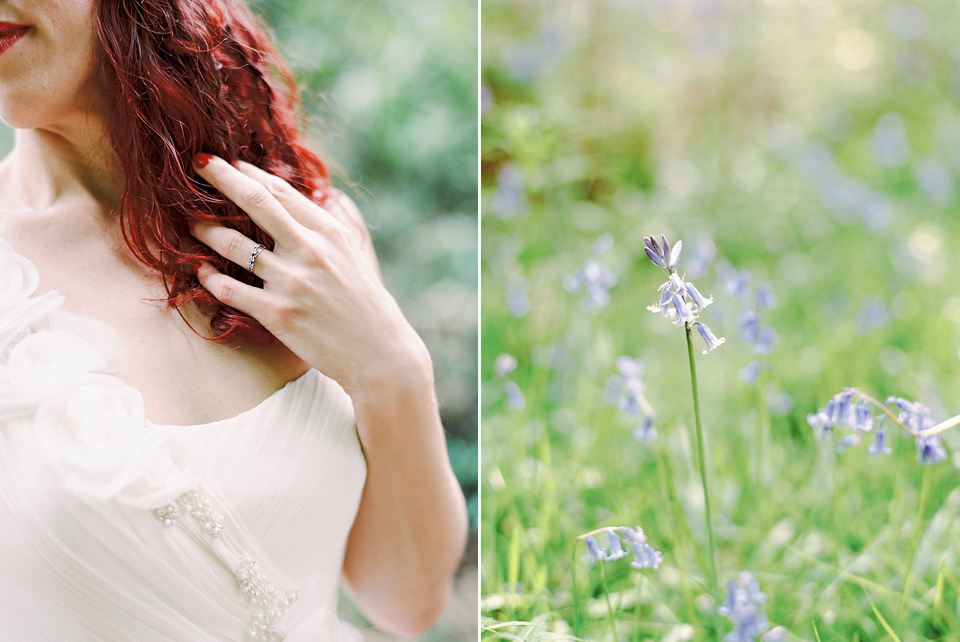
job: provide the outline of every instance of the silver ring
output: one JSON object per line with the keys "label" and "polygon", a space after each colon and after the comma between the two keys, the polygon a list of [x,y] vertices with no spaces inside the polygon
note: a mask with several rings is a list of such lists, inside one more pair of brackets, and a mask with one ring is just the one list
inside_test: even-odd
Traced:
{"label": "silver ring", "polygon": [[262,244],[256,244],[252,251],[250,256],[248,260],[247,269],[249,272],[253,273],[256,259],[257,257],[266,247]]}

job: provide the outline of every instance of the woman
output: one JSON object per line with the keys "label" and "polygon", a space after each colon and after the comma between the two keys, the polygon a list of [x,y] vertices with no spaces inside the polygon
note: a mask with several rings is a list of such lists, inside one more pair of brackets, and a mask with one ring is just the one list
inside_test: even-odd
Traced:
{"label": "woman", "polygon": [[0,522],[0,639],[81,640],[355,639],[357,633],[335,618],[336,585],[340,573],[360,609],[378,626],[397,635],[413,635],[428,628],[443,607],[467,529],[463,498],[447,460],[427,350],[382,284],[366,227],[353,204],[329,185],[323,165],[302,143],[296,128],[293,82],[250,13],[231,0],[38,0],[0,4],[0,118],[17,129],[14,151],[0,163]]}

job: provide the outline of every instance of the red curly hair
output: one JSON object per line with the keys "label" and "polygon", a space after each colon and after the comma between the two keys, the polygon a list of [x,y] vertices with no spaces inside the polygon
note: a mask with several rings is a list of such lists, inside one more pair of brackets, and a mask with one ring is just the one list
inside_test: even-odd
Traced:
{"label": "red curly hair", "polygon": [[196,279],[195,269],[205,259],[233,278],[262,287],[261,279],[210,251],[188,251],[188,220],[206,220],[235,229],[271,250],[275,243],[240,209],[199,178],[192,169],[192,157],[199,152],[213,153],[229,161],[242,159],[282,178],[321,205],[330,193],[327,169],[321,160],[303,144],[298,125],[299,111],[295,78],[275,50],[262,23],[238,0],[97,0],[94,12],[96,31],[102,46],[101,78],[104,91],[113,109],[108,125],[111,144],[126,174],[126,184],[116,209],[124,240],[138,260],[162,275],[169,307],[177,309],[191,299],[216,311],[210,322],[211,340],[267,346],[274,338],[257,320],[216,300]]}

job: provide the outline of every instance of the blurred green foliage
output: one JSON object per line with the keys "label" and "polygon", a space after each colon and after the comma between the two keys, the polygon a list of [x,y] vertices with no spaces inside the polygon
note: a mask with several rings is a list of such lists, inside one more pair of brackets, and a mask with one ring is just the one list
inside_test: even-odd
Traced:
{"label": "blurred green foliage", "polygon": [[[956,183],[960,168],[960,60],[956,54],[957,14],[947,1],[763,0],[566,0],[562,2],[484,0],[482,68],[482,516],[482,614],[498,620],[534,621],[552,633],[610,640],[598,571],[583,564],[574,537],[601,525],[641,525],[667,560],[661,571],[640,576],[625,564],[606,565],[622,640],[712,638],[716,603],[704,590],[703,508],[688,435],[693,420],[683,332],[647,311],[664,276],[643,254],[643,236],[661,233],[686,245],[679,266],[714,303],[703,318],[726,343],[708,356],[697,355],[722,581],[750,569],[768,596],[767,617],[800,639],[813,639],[813,621],[822,639],[872,640],[884,637],[867,595],[903,640],[960,640],[960,497],[957,455],[926,469],[916,463],[913,440],[892,437],[893,456],[871,457],[865,443],[838,455],[835,442],[815,442],[805,418],[846,386],[923,401],[942,419],[958,412],[960,299],[955,292],[960,236]],[[738,316],[750,304],[728,293],[723,273],[748,269],[752,285],[770,284],[778,303],[764,318],[780,336],[757,385],[747,385],[737,375],[757,357],[739,335]],[[603,398],[618,355],[638,357],[646,363],[645,393],[655,410],[659,436],[653,444],[635,441],[628,423]],[[609,306],[585,313],[562,282],[591,256],[592,245],[605,233],[614,237],[614,247],[597,258],[618,276]],[[525,395],[524,409],[510,411],[505,381],[492,371],[501,352],[514,355],[520,364],[508,377]],[[707,271],[693,273],[696,255],[709,259]],[[960,447],[957,434],[944,438],[951,454]],[[929,476],[927,501],[920,503],[925,470]]]}

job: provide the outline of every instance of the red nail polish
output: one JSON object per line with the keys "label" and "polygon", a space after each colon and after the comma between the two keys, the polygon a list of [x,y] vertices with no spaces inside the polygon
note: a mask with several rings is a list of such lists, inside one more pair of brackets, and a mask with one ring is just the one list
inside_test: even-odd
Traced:
{"label": "red nail polish", "polygon": [[196,167],[201,169],[207,166],[213,156],[205,153],[199,153],[194,156],[193,161]]}

